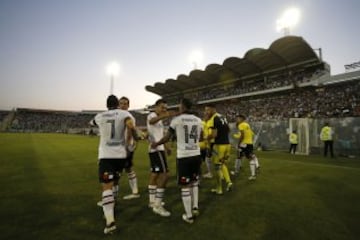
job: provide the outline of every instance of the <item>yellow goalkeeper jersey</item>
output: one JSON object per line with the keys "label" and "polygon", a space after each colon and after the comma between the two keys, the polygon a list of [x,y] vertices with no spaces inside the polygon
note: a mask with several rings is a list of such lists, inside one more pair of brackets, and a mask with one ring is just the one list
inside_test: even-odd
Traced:
{"label": "yellow goalkeeper jersey", "polygon": [[250,126],[247,122],[243,122],[238,125],[238,130],[241,132],[243,132],[244,136],[241,143],[246,144],[253,144],[253,136],[254,134]]}

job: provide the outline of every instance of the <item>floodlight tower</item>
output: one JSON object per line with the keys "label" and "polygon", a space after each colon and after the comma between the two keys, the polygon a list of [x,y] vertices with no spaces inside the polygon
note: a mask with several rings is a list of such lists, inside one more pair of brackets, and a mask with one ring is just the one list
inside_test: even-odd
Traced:
{"label": "floodlight tower", "polygon": [[290,34],[290,29],[291,29],[298,24],[300,17],[300,10],[296,8],[290,8],[286,10],[285,11],[282,15],[276,22],[276,27],[278,32],[283,31],[285,36],[291,35]]}
{"label": "floodlight tower", "polygon": [[110,94],[113,94],[114,92],[114,78],[119,75],[120,70],[120,66],[118,62],[114,61],[110,63],[109,63],[106,68],[106,72],[110,77]]}
{"label": "floodlight tower", "polygon": [[189,60],[193,66],[194,70],[199,68],[198,67],[199,63],[201,63],[203,60],[203,54],[202,50],[194,50],[190,53],[189,58]]}

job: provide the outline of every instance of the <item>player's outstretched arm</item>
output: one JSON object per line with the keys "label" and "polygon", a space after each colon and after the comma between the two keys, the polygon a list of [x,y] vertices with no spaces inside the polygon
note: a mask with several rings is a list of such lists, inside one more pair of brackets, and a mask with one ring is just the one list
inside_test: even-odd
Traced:
{"label": "player's outstretched arm", "polygon": [[161,114],[157,116],[150,119],[149,122],[150,125],[156,124],[158,121],[172,117],[177,116],[175,115],[179,114],[173,111],[168,111],[166,112]]}
{"label": "player's outstretched arm", "polygon": [[155,148],[160,145],[167,143],[171,138],[172,137],[172,133],[170,129],[169,130],[164,137],[157,142],[152,142],[151,144],[151,148]]}

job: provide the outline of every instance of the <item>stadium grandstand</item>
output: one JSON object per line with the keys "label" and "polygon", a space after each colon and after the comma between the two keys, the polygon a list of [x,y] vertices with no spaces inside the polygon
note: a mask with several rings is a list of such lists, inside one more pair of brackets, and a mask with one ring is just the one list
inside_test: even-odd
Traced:
{"label": "stadium grandstand", "polygon": [[[294,128],[300,128],[300,124],[290,125],[290,119],[297,119],[307,123],[303,127],[303,131],[299,132],[301,140],[304,144],[302,152],[306,154],[318,151],[321,145],[318,135],[322,124],[326,121],[330,121],[335,128],[338,141],[336,147],[339,152],[348,155],[359,152],[360,140],[359,134],[354,134],[358,131],[360,111],[360,71],[350,72],[331,76],[329,65],[316,55],[314,49],[300,36],[287,36],[274,41],[268,49],[255,48],[248,51],[243,58],[231,57],[224,60],[222,64],[210,64],[203,70],[193,70],[187,75],[181,74],[175,79],[167,79],[164,83],[158,82],[151,86],[146,86],[145,90],[159,95],[167,101],[171,107],[175,107],[179,100],[184,97],[192,99],[196,103],[200,117],[205,104],[212,103],[216,105],[218,112],[225,115],[230,122],[234,121],[236,114],[242,113],[248,116],[248,120],[256,127],[258,144],[264,149],[271,148],[286,149],[288,145],[288,132]],[[343,128],[345,124],[348,130],[345,135]]]}
{"label": "stadium grandstand", "polygon": [[[0,111],[1,131],[20,132],[51,132],[64,133],[87,134],[98,131],[96,129],[92,129],[89,125],[90,120],[98,113],[102,111],[97,110],[89,111],[64,111],[44,109],[19,108],[11,111]],[[141,125],[145,125],[145,115],[139,113],[135,111],[130,111]]]}
{"label": "stadium grandstand", "polygon": [[4,121],[2,120],[5,119],[5,117],[11,112],[9,111],[0,111],[0,122]]}

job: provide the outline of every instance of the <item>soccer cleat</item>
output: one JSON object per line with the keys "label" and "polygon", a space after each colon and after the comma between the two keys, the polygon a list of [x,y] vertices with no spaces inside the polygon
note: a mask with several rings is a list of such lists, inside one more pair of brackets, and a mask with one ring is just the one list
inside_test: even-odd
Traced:
{"label": "soccer cleat", "polygon": [[154,206],[153,208],[153,212],[163,217],[168,217],[172,214],[164,208],[165,207],[159,206]]}
{"label": "soccer cleat", "polygon": [[230,183],[227,183],[226,191],[228,191],[228,192],[232,190],[233,183],[232,182],[228,182]]}
{"label": "soccer cleat", "polygon": [[213,188],[215,189],[211,189],[211,192],[217,194],[218,195],[222,195],[223,194],[222,190],[220,190]]}
{"label": "soccer cleat", "polygon": [[128,200],[135,199],[140,197],[140,194],[128,194],[130,195],[125,195],[123,198],[124,200]]}
{"label": "soccer cleat", "polygon": [[256,180],[256,176],[254,175],[255,176],[251,176],[247,179],[251,181]]}
{"label": "soccer cleat", "polygon": [[97,206],[99,207],[103,207],[102,200],[101,200],[97,202]]}
{"label": "soccer cleat", "polygon": [[199,209],[197,208],[193,208],[192,211],[193,217],[196,217],[200,215]]}
{"label": "soccer cleat", "polygon": [[111,234],[115,232],[116,231],[116,227],[115,222],[113,222],[111,223],[105,227],[104,232],[104,234]]}
{"label": "soccer cleat", "polygon": [[190,224],[194,223],[194,217],[190,217],[189,219],[185,213],[182,215],[182,219],[186,222]]}
{"label": "soccer cleat", "polygon": [[203,178],[208,178],[209,179],[213,178],[213,176],[211,172],[209,172],[205,174],[204,173]]}

